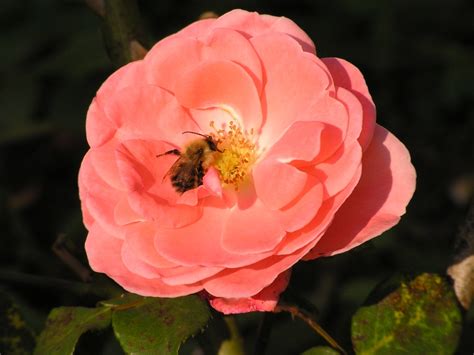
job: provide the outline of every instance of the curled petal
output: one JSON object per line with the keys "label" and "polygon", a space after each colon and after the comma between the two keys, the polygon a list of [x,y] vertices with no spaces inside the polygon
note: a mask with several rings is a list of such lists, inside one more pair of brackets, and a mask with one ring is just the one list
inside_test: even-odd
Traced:
{"label": "curled petal", "polygon": [[410,160],[409,153],[401,142],[383,127],[377,125],[374,134],[373,140],[364,154],[361,180],[351,195],[337,212],[331,225],[315,248],[313,255],[333,255],[350,249],[380,234],[397,223],[401,215],[405,213],[405,208],[414,193],[416,175]]}
{"label": "curled petal", "polygon": [[281,163],[272,159],[266,159],[258,164],[254,169],[253,176],[257,195],[269,209],[279,209],[291,202],[303,189],[306,183],[308,177],[306,173],[289,164]]}
{"label": "curled petal", "polygon": [[291,271],[287,270],[278,276],[273,283],[262,290],[262,291],[255,295],[247,298],[225,298],[209,297],[209,302],[213,308],[225,314],[231,314],[251,312],[259,311],[260,312],[270,312],[274,310],[278,302],[280,294],[285,290],[289,282]]}
{"label": "curled petal", "polygon": [[264,146],[269,146],[282,135],[295,120],[314,120],[314,117],[302,118],[309,104],[317,100],[324,94],[330,83],[324,70],[313,61],[307,58],[299,45],[288,36],[277,33],[273,33],[252,38],[251,41],[265,66],[266,82],[264,96],[266,107],[266,117],[259,141]]}
{"label": "curled petal", "polygon": [[123,241],[112,236],[105,231],[98,225],[94,224],[90,230],[86,240],[85,246],[90,266],[94,271],[104,273],[113,279],[130,292],[136,293],[144,296],[163,297],[177,297],[197,292],[201,290],[202,286],[198,284],[190,285],[169,286],[157,278],[149,279],[139,276],[129,271],[124,265],[121,258],[121,252]]}
{"label": "curled petal", "polygon": [[253,254],[265,252],[272,250],[282,239],[286,234],[284,230],[281,226],[275,214],[268,210],[258,198],[252,205],[241,209],[238,205],[233,208],[225,223],[222,239],[222,247],[229,252],[239,254]]}
{"label": "curled petal", "polygon": [[375,106],[369,92],[363,76],[359,70],[352,64],[340,58],[323,58],[322,60],[329,70],[333,78],[335,85],[349,90],[356,96],[362,105],[363,111],[363,120],[360,138],[358,139],[364,151],[370,143],[375,127],[375,119],[376,115]]}
{"label": "curled petal", "polygon": [[317,241],[314,241],[307,244],[307,245],[291,254],[278,256],[274,255],[256,263],[247,265],[236,269],[229,268],[217,274],[213,277],[207,280],[201,282],[207,292],[217,297],[234,298],[244,298],[253,296],[257,294],[274,282],[278,275],[287,270],[312,248]]}
{"label": "curled petal", "polygon": [[161,255],[170,260],[181,265],[190,266],[196,265],[224,267],[239,267],[253,263],[270,255],[272,253],[252,254],[237,254],[231,253],[222,247],[222,238],[224,227],[224,221],[227,219],[230,212],[227,208],[226,204],[222,200],[213,198],[208,198],[204,206],[202,217],[194,223],[177,229],[158,228],[155,238],[155,246]]}

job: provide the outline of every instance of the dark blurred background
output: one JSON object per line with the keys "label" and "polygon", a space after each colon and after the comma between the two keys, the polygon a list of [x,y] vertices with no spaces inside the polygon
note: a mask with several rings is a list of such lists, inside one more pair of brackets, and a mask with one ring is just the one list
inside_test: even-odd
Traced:
{"label": "dark blurred background", "polygon": [[[146,0],[138,1],[146,30],[155,41],[182,28],[210,9],[220,15],[236,7],[290,18],[306,31],[316,44],[319,56],[335,56],[345,58],[359,67],[364,74],[377,107],[378,122],[390,130],[408,147],[418,174],[417,190],[400,224],[375,240],[343,255],[298,264],[294,271],[291,285],[319,308],[321,325],[344,345],[350,347],[350,318],[377,283],[397,272],[444,272],[452,257],[455,237],[465,215],[474,184],[474,9],[472,0],[362,1],[352,0],[330,1],[300,0],[286,1],[264,0],[260,1],[202,0],[196,1]],[[87,265],[83,249],[86,232],[82,225],[76,180],[81,159],[87,149],[84,127],[87,108],[98,87],[114,70],[104,50],[100,29],[100,20],[80,0],[3,0],[0,10],[0,192],[1,270],[5,276],[0,288],[16,300],[34,331],[39,332],[50,308],[67,305],[92,306],[98,299],[61,288],[50,287],[50,278],[79,281],[77,277],[52,251],[51,247],[60,234],[65,236],[69,250]],[[286,315],[277,315],[271,336],[267,354],[296,354],[310,347],[324,342],[303,323]],[[77,353],[117,353],[118,349],[109,332],[82,339]],[[474,317],[471,309],[458,353],[471,354],[474,349]],[[250,346],[260,314],[237,317]],[[13,280],[6,277],[13,272],[46,277],[44,283],[24,277]]]}

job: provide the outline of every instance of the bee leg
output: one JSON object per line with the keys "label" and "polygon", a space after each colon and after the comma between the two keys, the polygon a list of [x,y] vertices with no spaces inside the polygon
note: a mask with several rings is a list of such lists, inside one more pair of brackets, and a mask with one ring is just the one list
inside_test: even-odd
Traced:
{"label": "bee leg", "polygon": [[174,149],[170,150],[164,153],[157,155],[155,156],[157,157],[164,156],[162,155],[167,155],[171,154],[179,156],[181,155],[180,151],[177,149]]}

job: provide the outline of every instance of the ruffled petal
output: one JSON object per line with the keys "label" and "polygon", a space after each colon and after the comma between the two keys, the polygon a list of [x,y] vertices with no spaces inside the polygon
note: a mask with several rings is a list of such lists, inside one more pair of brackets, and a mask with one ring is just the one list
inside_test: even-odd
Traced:
{"label": "ruffled petal", "polygon": [[79,182],[81,198],[84,205],[90,216],[108,232],[115,236],[123,238],[125,232],[124,228],[118,225],[115,220],[114,211],[115,207],[121,199],[124,194],[108,186],[97,174],[91,162],[91,153],[89,151],[84,158],[79,173]]}
{"label": "ruffled petal", "polygon": [[364,151],[370,143],[375,127],[375,121],[376,113],[374,104],[362,74],[354,65],[340,58],[323,58],[322,60],[329,70],[333,78],[335,85],[350,90],[355,95],[362,105],[363,113],[363,120],[361,134],[359,137],[359,141]]}
{"label": "ruffled petal", "polygon": [[252,205],[241,209],[238,205],[233,208],[225,223],[222,239],[222,247],[226,250],[232,253],[241,254],[260,253],[272,250],[282,239],[286,234],[284,230],[281,226],[275,214],[270,211],[258,198]]}
{"label": "ruffled petal", "polygon": [[346,187],[352,179],[361,163],[362,155],[361,147],[358,142],[356,142],[349,146],[344,145],[340,147],[336,153],[324,162],[320,163],[315,166],[305,170],[310,174],[318,178],[324,185],[326,196],[333,196]]}
{"label": "ruffled petal", "polygon": [[251,41],[260,57],[264,66],[266,78],[266,83],[263,97],[266,107],[266,119],[259,141],[264,147],[269,147],[284,133],[293,122],[300,120],[315,120],[315,117],[304,115],[309,104],[316,101],[325,94],[326,90],[330,84],[328,77],[323,69],[305,55],[298,43],[284,34],[273,33],[252,38]]}
{"label": "ruffled petal", "polygon": [[230,28],[241,31],[253,37],[267,33],[272,33],[276,32],[288,35],[298,42],[302,46],[304,50],[311,53],[315,53],[314,45],[311,39],[290,19],[283,17],[277,17],[269,15],[261,15],[256,12],[249,12],[241,9],[237,9],[229,12],[218,18],[212,25],[213,28],[221,27]]}
{"label": "ruffled petal", "polygon": [[123,241],[112,236],[102,229],[98,224],[94,224],[89,232],[86,240],[85,247],[90,266],[94,271],[104,273],[113,279],[129,292],[136,293],[144,296],[163,297],[178,297],[194,293],[201,290],[202,286],[198,284],[190,285],[169,286],[157,278],[151,279],[147,279],[130,272],[124,265],[121,258],[121,252]]}
{"label": "ruffled petal", "polygon": [[160,140],[170,142],[177,146],[181,146],[185,143],[187,138],[181,133],[186,130],[195,131],[199,130],[199,128],[186,111],[180,106],[175,97],[165,90],[156,86],[143,84],[124,88],[116,92],[103,106],[104,111],[109,119],[118,127],[116,136],[119,141],[135,139],[154,140]]}
{"label": "ruffled petal", "polygon": [[302,228],[308,224],[317,214],[323,203],[324,195],[323,185],[316,178],[309,176],[305,187],[299,196],[294,199],[291,203],[278,210],[274,211],[275,214],[278,219],[281,226],[288,232],[293,232]]}
{"label": "ruffled petal", "polygon": [[264,253],[257,255],[253,255],[233,254],[225,250],[221,245],[224,223],[230,212],[226,205],[221,199],[211,198],[207,198],[204,205],[202,217],[194,223],[181,228],[174,229],[158,228],[155,240],[155,246],[159,253],[168,259],[181,265],[190,266],[198,265],[205,266],[228,267],[240,267],[258,261],[272,254],[270,253]]}
{"label": "ruffled petal", "polygon": [[405,208],[412,196],[415,188],[416,174],[413,166],[410,161],[410,156],[404,145],[394,136],[383,127],[376,125],[374,135],[371,143],[364,154],[362,176],[360,181],[356,188],[336,214],[330,227],[315,248],[319,255],[332,255],[351,249],[380,234],[396,224],[405,212]]}
{"label": "ruffled petal", "polygon": [[287,163],[296,160],[311,161],[317,156],[320,150],[322,136],[326,125],[321,122],[311,121],[297,121],[292,124],[284,134],[270,149],[266,155],[268,157],[272,157],[278,160],[278,161]]}
{"label": "ruffled petal", "polygon": [[274,310],[278,302],[280,294],[285,290],[290,280],[291,270],[287,270],[279,275],[272,284],[263,289],[260,293],[248,298],[221,298],[209,297],[209,302],[213,308],[225,314],[235,314],[259,311],[260,312],[270,312]]}
{"label": "ruffled petal", "polygon": [[215,275],[210,279],[202,281],[203,286],[207,292],[217,297],[234,298],[250,297],[255,295],[274,282],[278,275],[287,270],[312,248],[316,242],[316,240],[291,254],[279,256],[273,255],[259,262],[241,267],[237,269],[227,269]]}
{"label": "ruffled petal", "polygon": [[[321,238],[333,219],[335,211],[336,212],[352,192],[359,181],[361,174],[361,165],[359,166],[356,173],[346,188],[331,198],[324,200],[322,204],[314,218],[302,228],[292,233],[288,233],[286,237],[275,251],[275,255],[283,255],[290,254],[310,243],[317,241]],[[314,257],[311,250],[305,257],[305,259],[310,259]]]}
{"label": "ruffled petal", "polygon": [[261,199],[266,206],[271,209],[279,209],[293,201],[296,196],[298,196],[305,186],[308,177],[306,173],[289,164],[281,163],[273,159],[266,159],[255,166],[252,173],[256,192],[259,199]]}
{"label": "ruffled petal", "polygon": [[164,39],[155,45],[146,56],[146,72],[147,82],[164,88],[174,93],[176,89],[176,85],[183,75],[196,66],[203,62],[208,61],[228,60],[236,63],[243,67],[252,78],[259,93],[262,86],[262,68],[258,57],[249,41],[239,32],[228,28],[209,28],[202,26],[197,40],[195,34],[189,35],[183,32]]}

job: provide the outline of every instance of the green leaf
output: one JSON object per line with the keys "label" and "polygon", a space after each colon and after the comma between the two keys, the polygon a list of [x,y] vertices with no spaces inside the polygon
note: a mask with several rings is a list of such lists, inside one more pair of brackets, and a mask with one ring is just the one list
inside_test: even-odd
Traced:
{"label": "green leaf", "polygon": [[33,332],[27,325],[18,307],[9,296],[2,292],[0,292],[0,327],[1,331],[0,342],[0,354],[30,354],[34,347],[35,341]]}
{"label": "green leaf", "polygon": [[40,355],[45,354],[52,355],[73,354],[77,342],[82,334],[90,330],[97,330],[105,328],[110,324],[111,318],[111,309],[106,307],[95,308],[73,307],[60,307],[52,310],[47,319],[45,328],[39,337],[37,346],[35,350],[35,354]]}
{"label": "green leaf", "polygon": [[312,348],[311,348],[302,353],[301,355],[339,355],[340,353],[336,350],[330,347],[324,346],[317,346]]}
{"label": "green leaf", "polygon": [[454,353],[460,336],[461,328],[461,313],[454,292],[445,278],[434,274],[422,274],[414,279],[402,281],[400,285],[379,302],[373,305],[360,308],[352,319],[352,340],[356,354],[447,354]]}
{"label": "green leaf", "polygon": [[[170,299],[156,298],[138,298],[138,296],[126,296],[118,301],[120,305],[115,307],[112,319],[113,328],[116,336],[126,353],[152,354],[177,354],[180,346],[188,337],[194,334],[205,326],[210,316],[210,312],[206,303],[196,296],[190,296]],[[132,301],[129,305],[124,301],[128,300]]]}

